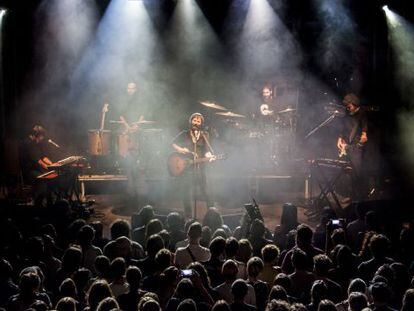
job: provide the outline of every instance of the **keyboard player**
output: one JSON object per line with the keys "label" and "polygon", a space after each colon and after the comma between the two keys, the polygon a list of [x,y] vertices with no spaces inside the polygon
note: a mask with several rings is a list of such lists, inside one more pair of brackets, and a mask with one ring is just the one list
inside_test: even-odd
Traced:
{"label": "keyboard player", "polygon": [[40,125],[34,125],[27,137],[25,138],[20,147],[20,164],[24,183],[32,186],[33,190],[33,198],[35,204],[42,204],[48,193],[47,185],[40,183],[36,180],[38,176],[47,172],[49,166],[53,164],[48,155],[47,156],[46,137],[46,130]]}
{"label": "keyboard player", "polygon": [[35,125],[29,134],[23,142],[20,152],[21,152],[20,160],[23,177],[26,184],[34,184],[36,177],[48,171],[48,166],[53,164],[46,153],[47,150],[45,136],[46,138],[46,130],[40,125]]}

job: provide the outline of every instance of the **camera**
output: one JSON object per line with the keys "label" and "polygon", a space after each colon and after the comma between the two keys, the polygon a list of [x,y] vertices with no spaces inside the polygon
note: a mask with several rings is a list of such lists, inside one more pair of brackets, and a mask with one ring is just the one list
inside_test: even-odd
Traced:
{"label": "camera", "polygon": [[194,275],[194,271],[191,269],[185,269],[181,270],[181,274],[180,272],[181,277],[186,278],[188,278]]}
{"label": "camera", "polygon": [[247,203],[249,204],[244,204],[244,207],[248,215],[252,221],[256,219],[263,220],[263,218],[262,216],[259,208],[255,201],[253,202],[256,204]]}

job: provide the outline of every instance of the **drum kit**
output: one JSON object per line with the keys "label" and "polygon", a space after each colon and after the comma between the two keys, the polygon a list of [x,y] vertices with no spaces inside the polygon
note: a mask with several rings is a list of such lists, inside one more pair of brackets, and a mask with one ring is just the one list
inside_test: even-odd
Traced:
{"label": "drum kit", "polygon": [[296,109],[288,106],[279,111],[273,111],[268,115],[262,115],[258,117],[254,115],[250,117],[230,110],[224,106],[215,102],[209,101],[201,101],[198,103],[210,110],[214,111],[214,115],[218,117],[222,121],[232,130],[230,136],[240,142],[240,145],[248,146],[248,148],[254,147],[257,151],[256,158],[257,163],[269,162],[272,166],[279,165],[282,159],[288,159],[292,150],[293,139],[296,128],[296,120],[297,118]]}
{"label": "drum kit", "polygon": [[[248,126],[244,126],[244,124],[248,123],[248,119],[245,115],[233,112],[229,110],[225,107],[221,105],[214,102],[208,101],[200,101],[199,103],[203,106],[215,110],[220,110],[214,114],[221,117],[223,121],[229,124],[235,128],[244,129]],[[294,108],[288,107],[275,113],[272,112],[267,119],[267,123],[273,128],[283,130],[287,130],[291,132],[295,131],[293,121],[296,117],[296,109]],[[261,137],[265,136],[266,133],[262,133],[259,135],[252,135],[254,136]],[[253,129],[252,132],[258,132],[258,129]],[[252,136],[249,132],[248,136]]]}

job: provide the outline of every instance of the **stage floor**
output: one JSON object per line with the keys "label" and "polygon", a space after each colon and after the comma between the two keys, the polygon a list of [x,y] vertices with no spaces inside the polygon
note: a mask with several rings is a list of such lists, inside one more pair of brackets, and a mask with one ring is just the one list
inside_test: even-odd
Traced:
{"label": "stage floor", "polygon": [[[98,194],[87,196],[87,200],[95,200],[96,203],[93,206],[94,211],[88,221],[100,220],[104,226],[104,234],[109,237],[109,230],[111,223],[117,219],[125,219],[130,223],[131,215],[139,209],[127,208],[123,201],[125,196],[121,194]],[[281,212],[283,203],[289,201],[298,204],[298,213],[299,222],[307,224],[315,228],[316,222],[312,221],[305,215],[306,209],[298,203],[298,194],[294,195],[292,193],[291,199],[281,202],[268,202],[264,203],[258,202],[262,214],[267,228],[273,231],[276,225],[280,223]],[[238,206],[227,206],[223,203],[217,202],[216,206],[224,217],[224,221],[228,220],[233,224],[239,220],[241,215],[244,211],[243,205]],[[159,204],[154,204],[155,213],[162,215],[166,215],[172,211],[176,211],[182,213],[183,209],[180,202],[176,200],[168,202],[168,206],[164,201]],[[197,202],[196,219],[201,221],[206,211],[206,204],[203,202]],[[283,198],[288,199],[288,197]]]}

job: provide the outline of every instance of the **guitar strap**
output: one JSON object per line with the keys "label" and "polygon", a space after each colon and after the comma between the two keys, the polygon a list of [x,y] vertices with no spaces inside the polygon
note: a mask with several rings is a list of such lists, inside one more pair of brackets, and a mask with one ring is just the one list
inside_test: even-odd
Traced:
{"label": "guitar strap", "polygon": [[358,128],[359,122],[357,122],[354,124],[349,136],[349,143],[352,144],[354,143],[354,140],[356,136]]}
{"label": "guitar strap", "polygon": [[358,130],[361,122],[359,110],[356,112],[357,113],[350,116],[357,119],[355,121],[354,123],[348,138],[349,138],[349,142],[350,144],[354,144],[355,143],[354,141],[357,135]]}
{"label": "guitar strap", "polygon": [[214,153],[214,152],[213,148],[212,148],[210,143],[208,139],[203,131],[201,131],[201,134],[205,141],[209,150],[213,155]]}

